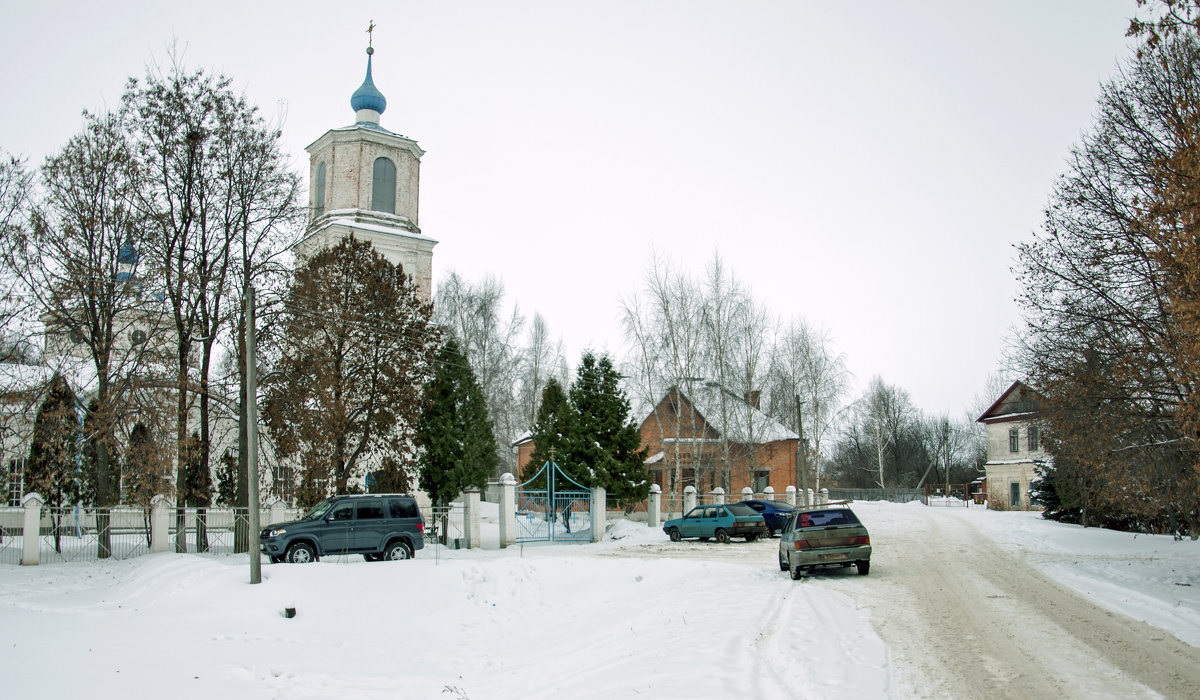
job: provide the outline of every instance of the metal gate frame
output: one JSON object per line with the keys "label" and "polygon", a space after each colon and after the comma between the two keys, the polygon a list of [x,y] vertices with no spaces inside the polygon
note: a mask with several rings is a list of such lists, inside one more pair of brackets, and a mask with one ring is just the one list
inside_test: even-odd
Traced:
{"label": "metal gate frame", "polygon": [[[578,483],[565,473],[556,462],[547,461],[535,475],[516,488],[517,514],[516,543],[549,542],[567,542],[588,543],[592,541],[591,507],[593,495],[592,490]],[[528,487],[539,479],[545,474],[547,489],[533,489]]]}

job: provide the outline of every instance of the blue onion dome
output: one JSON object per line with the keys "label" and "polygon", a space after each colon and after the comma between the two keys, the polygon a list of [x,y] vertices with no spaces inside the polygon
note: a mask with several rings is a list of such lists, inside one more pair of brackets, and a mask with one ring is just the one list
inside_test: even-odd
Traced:
{"label": "blue onion dome", "polygon": [[118,254],[118,264],[131,265],[136,264],[138,257],[137,251],[128,237],[119,247]]}
{"label": "blue onion dome", "polygon": [[356,112],[360,110],[372,110],[381,114],[386,110],[386,98],[375,86],[372,79],[371,55],[374,53],[373,48],[367,47],[368,60],[365,81],[353,94],[351,100],[351,106]]}

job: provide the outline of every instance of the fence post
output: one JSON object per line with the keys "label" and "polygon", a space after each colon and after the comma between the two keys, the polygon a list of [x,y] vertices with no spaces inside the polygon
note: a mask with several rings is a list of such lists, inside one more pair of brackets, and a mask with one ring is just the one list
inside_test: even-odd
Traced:
{"label": "fence post", "polygon": [[658,484],[651,484],[647,512],[647,527],[656,528],[660,526],[661,490]]}
{"label": "fence post", "polygon": [[689,485],[684,488],[683,505],[683,511],[678,515],[680,516],[684,515],[696,507],[697,496],[695,486]]}
{"label": "fence post", "polygon": [[764,500],[771,501],[775,501],[775,492],[773,487],[767,486],[764,490]]}
{"label": "fence post", "polygon": [[592,542],[599,542],[603,539],[606,529],[606,511],[607,513],[606,500],[607,496],[605,487],[598,486],[593,488],[592,501],[592,511],[591,515],[592,525]]}
{"label": "fence post", "polygon": [[829,501],[829,492],[827,488],[821,488],[821,502],[820,500],[821,505],[827,504]]}
{"label": "fence post", "polygon": [[464,531],[467,549],[473,549],[480,548],[480,489],[476,487],[469,487],[464,493]]}
{"label": "fence post", "polygon": [[796,506],[796,500],[797,490],[794,485],[789,485],[786,489],[786,493],[785,497],[788,504],[792,506]]}
{"label": "fence post", "polygon": [[723,487],[717,487],[712,491],[713,500],[713,504],[718,505],[724,505],[726,502],[726,495]]}
{"label": "fence post", "polygon": [[268,518],[269,522],[267,524],[283,523],[287,518],[286,513],[286,505],[282,499],[275,497],[268,504],[269,514]]}
{"label": "fence post", "polygon": [[754,499],[754,493],[752,489],[747,486],[742,489],[742,501],[746,501]]}
{"label": "fence post", "polygon": [[515,544],[516,521],[515,504],[515,493],[516,479],[511,473],[505,472],[500,478],[501,494],[499,504],[499,544],[502,549]]}
{"label": "fence post", "polygon": [[166,496],[159,494],[151,498],[151,518],[150,549],[151,553],[167,552],[168,548],[169,518],[174,506]]}
{"label": "fence post", "polygon": [[21,565],[37,566],[39,562],[40,527],[41,511],[44,501],[38,493],[31,492],[22,499],[22,504],[24,508],[23,527],[23,541]]}
{"label": "fence post", "polygon": [[807,506],[811,506],[815,505],[814,500],[814,492],[812,488],[807,488],[805,496],[806,499],[805,504]]}

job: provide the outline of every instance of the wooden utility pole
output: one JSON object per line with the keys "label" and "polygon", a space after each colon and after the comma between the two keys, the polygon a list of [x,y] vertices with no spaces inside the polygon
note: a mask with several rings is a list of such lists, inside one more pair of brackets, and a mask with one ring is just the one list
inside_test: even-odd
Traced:
{"label": "wooden utility pole", "polygon": [[797,430],[799,438],[797,449],[797,478],[798,486],[802,491],[806,492],[807,488],[807,484],[805,444],[802,421],[802,402],[797,394],[796,399],[797,421]]}

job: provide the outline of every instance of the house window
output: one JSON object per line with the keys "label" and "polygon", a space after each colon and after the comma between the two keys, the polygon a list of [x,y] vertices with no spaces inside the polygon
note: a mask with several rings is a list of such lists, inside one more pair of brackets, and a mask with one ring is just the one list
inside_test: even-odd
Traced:
{"label": "house window", "polygon": [[1039,438],[1037,426],[1030,426],[1027,431],[1027,444],[1029,452],[1038,450],[1038,442]]}
{"label": "house window", "polygon": [[1009,430],[1009,449],[1011,453],[1015,453],[1019,451],[1019,431],[1016,427]]}
{"label": "house window", "polygon": [[315,177],[314,194],[314,218],[321,216],[323,214],[325,206],[326,182],[326,166],[325,162],[321,162],[317,168]]}
{"label": "house window", "polygon": [[751,487],[755,494],[763,493],[769,484],[770,471],[760,470],[754,473],[753,480]]}
{"label": "house window", "polygon": [[374,162],[372,180],[372,199],[371,210],[395,214],[396,174],[396,165],[386,157],[379,157]]}
{"label": "house window", "polygon": [[17,507],[21,505],[21,500],[24,495],[23,472],[23,460],[10,460],[7,470],[6,489],[5,494],[8,506]]}

